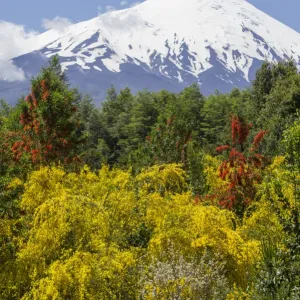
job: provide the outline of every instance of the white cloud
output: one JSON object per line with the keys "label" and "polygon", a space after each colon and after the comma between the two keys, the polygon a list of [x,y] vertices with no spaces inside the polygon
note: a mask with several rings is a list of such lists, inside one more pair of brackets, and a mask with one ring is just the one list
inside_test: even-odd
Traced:
{"label": "white cloud", "polygon": [[120,2],[120,5],[123,6],[127,6],[128,5],[128,1],[124,0]]}
{"label": "white cloud", "polygon": [[108,27],[116,30],[124,28],[124,23],[128,29],[134,29],[138,27],[141,23],[141,21],[140,17],[135,14],[126,14],[122,19],[117,15],[103,15],[101,19],[101,23],[98,25],[100,26],[104,24],[105,27]]}
{"label": "white cloud", "polygon": [[102,6],[98,5],[100,6],[97,7],[98,15],[101,15],[102,14],[102,10],[103,10]]}
{"label": "white cloud", "polygon": [[114,6],[108,5],[105,7],[106,12],[116,11],[114,10],[116,10]]}
{"label": "white cloud", "polygon": [[0,80],[13,81],[22,81],[25,79],[25,75],[22,69],[17,68],[10,60],[4,60],[0,59]]}
{"label": "white cloud", "polygon": [[24,72],[13,65],[11,59],[20,55],[30,52],[34,50],[36,46],[34,39],[38,33],[33,31],[29,31],[24,28],[24,26],[4,21],[0,21],[0,39],[1,43],[0,52],[0,80],[5,80],[9,81],[22,80],[24,79]]}
{"label": "white cloud", "polygon": [[140,2],[134,2],[134,3],[129,6],[132,7],[133,7],[138,5],[142,3]]}
{"label": "white cloud", "polygon": [[51,29],[61,32],[65,31],[69,26],[73,24],[68,18],[65,18],[57,16],[55,18],[51,19],[43,19],[42,22],[42,27],[47,30],[51,30]]}

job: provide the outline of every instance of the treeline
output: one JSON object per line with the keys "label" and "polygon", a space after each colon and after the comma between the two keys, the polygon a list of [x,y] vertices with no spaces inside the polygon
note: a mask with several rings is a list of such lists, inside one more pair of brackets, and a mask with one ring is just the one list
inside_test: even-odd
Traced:
{"label": "treeline", "polygon": [[134,96],[128,88],[117,93],[113,87],[108,90],[106,99],[99,108],[94,106],[92,99],[69,87],[66,76],[61,70],[58,58],[54,57],[48,66],[33,80],[30,95],[21,98],[13,108],[2,99],[0,103],[0,299],[300,299],[300,225],[299,221],[300,173],[300,76],[294,63],[263,64],[250,88],[245,90],[234,89],[230,94],[215,93],[207,98],[202,95],[199,86],[195,84],[176,94],[165,91],[155,93],[144,90]]}

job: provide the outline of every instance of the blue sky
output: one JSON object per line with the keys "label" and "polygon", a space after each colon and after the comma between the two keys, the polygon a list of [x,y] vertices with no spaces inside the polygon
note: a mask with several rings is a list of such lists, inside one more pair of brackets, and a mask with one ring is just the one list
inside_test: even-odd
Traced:
{"label": "blue sky", "polygon": [[[74,23],[92,18],[93,17],[97,16],[100,6],[102,12],[113,7],[117,9],[131,5],[139,0],[130,0],[126,1],[118,0],[43,0],[0,0],[0,20],[23,25],[28,29],[32,29],[38,31],[43,31],[42,23],[42,19],[52,19],[58,16],[67,18]],[[252,4],[289,26],[300,32],[300,21],[299,17],[300,5],[300,0],[247,0]],[[123,7],[121,4],[123,1]]]}

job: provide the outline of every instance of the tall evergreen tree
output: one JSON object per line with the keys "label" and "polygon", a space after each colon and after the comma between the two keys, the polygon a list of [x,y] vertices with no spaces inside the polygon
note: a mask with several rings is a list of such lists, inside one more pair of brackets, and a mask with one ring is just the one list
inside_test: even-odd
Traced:
{"label": "tall evergreen tree", "polygon": [[77,108],[81,95],[74,89],[70,89],[66,81],[65,75],[61,70],[58,58],[54,57],[50,62],[49,67],[42,69],[41,73],[31,81],[32,86],[31,92],[21,103],[21,111],[20,120],[21,128],[19,133],[19,137],[12,146],[12,150],[14,154],[15,160],[20,160],[21,156],[25,155],[29,155],[34,164],[54,162],[68,163],[78,159],[79,149],[81,141],[80,126],[77,112]]}

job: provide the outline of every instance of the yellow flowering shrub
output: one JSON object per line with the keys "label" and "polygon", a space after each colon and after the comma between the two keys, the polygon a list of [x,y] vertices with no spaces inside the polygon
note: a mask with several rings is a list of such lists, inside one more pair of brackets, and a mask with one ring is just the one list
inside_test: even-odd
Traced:
{"label": "yellow flowering shrub", "polygon": [[203,253],[206,249],[210,249],[212,253],[222,256],[226,262],[230,279],[245,287],[247,279],[243,275],[251,272],[254,265],[260,258],[260,244],[258,240],[243,237],[240,233],[240,228],[236,219],[233,213],[213,206],[195,205],[190,193],[180,195],[175,195],[169,199],[165,199],[154,194],[149,200],[146,219],[154,228],[153,235],[149,245],[149,253],[155,256],[159,257],[161,252],[169,247],[170,243],[179,251],[184,255],[192,255],[196,256],[198,252]]}
{"label": "yellow flowering shrub", "polygon": [[[138,215],[136,211],[136,198],[132,183],[132,178],[128,172],[117,170],[110,171],[107,167],[102,168],[98,175],[91,172],[87,169],[83,169],[80,174],[67,174],[61,169],[45,167],[33,173],[26,186],[21,205],[28,214],[24,217],[29,227],[28,238],[24,241],[18,256],[18,263],[23,267],[19,268],[30,277],[30,281],[39,282],[49,273],[52,281],[55,268],[66,266],[68,261],[72,262],[73,256],[78,250],[83,255],[96,253],[99,259],[100,252],[105,258],[112,251],[118,251],[120,247],[125,249],[127,245],[126,236],[134,229],[138,222]],[[134,254],[127,256],[133,259]]]}
{"label": "yellow flowering shrub", "polygon": [[275,157],[272,163],[265,171],[265,175],[262,183],[257,186],[257,201],[249,209],[248,217],[244,217],[242,231],[249,237],[257,239],[261,241],[266,240],[271,240],[275,243],[281,243],[284,239],[284,232],[282,220],[290,218],[292,210],[298,205],[296,198],[297,198],[294,181],[300,181],[300,175],[293,173],[286,169],[284,165],[285,161],[285,157]]}
{"label": "yellow flowering shrub", "polygon": [[206,177],[206,181],[209,188],[208,194],[221,194],[226,191],[228,183],[226,180],[222,180],[220,176],[220,172],[219,167],[220,166],[222,162],[218,157],[214,157],[207,155],[205,157],[205,164],[204,173]]}
{"label": "yellow flowering shrub", "polygon": [[98,253],[97,254],[86,252],[75,252],[69,259],[55,261],[49,268],[45,277],[35,283],[33,289],[24,296],[23,299],[45,300],[50,299],[80,299],[78,300],[89,299],[93,300],[102,299],[133,299],[135,294],[134,286],[136,285],[135,278],[131,276],[129,272],[130,268],[135,262],[133,253],[127,252],[113,251],[105,255]]}
{"label": "yellow flowering shrub", "polygon": [[244,287],[246,286],[247,279],[246,277],[250,274],[255,263],[259,260],[260,254],[260,245],[258,241],[254,239],[244,239],[239,232],[239,225],[233,213],[213,206],[198,206],[194,211],[191,231],[195,234],[191,245],[196,249],[203,250],[207,248],[211,249],[212,252],[221,255],[226,262],[226,266],[230,280]]}
{"label": "yellow flowering shrub", "polygon": [[255,239],[260,241],[265,240],[272,240],[276,242],[283,238],[283,226],[280,221],[278,215],[272,207],[270,203],[261,201],[262,202],[257,202],[250,206],[249,210],[251,213],[243,219],[243,224],[240,229],[241,234],[245,237]]}
{"label": "yellow flowering shrub", "polygon": [[[14,262],[15,268],[12,272],[18,283],[9,287],[11,294],[20,299],[128,299],[169,299],[175,295],[185,298],[198,299],[225,299],[231,287],[236,284],[238,291],[245,291],[255,266],[261,255],[259,242],[267,235],[279,235],[281,231],[280,223],[266,201],[262,200],[262,205],[257,204],[243,220],[237,218],[233,212],[197,201],[189,190],[185,173],[179,165],[172,164],[151,167],[134,176],[128,171],[104,167],[96,174],[85,167],[78,173],[69,173],[60,168],[43,167],[32,173],[26,184],[21,203],[23,214],[20,220],[23,230],[18,241],[19,248]],[[216,159],[208,157],[207,174],[211,189],[222,188],[222,182],[213,182],[219,178],[215,172]],[[0,222],[2,234],[10,234],[8,229]],[[7,269],[1,276],[8,275]],[[170,254],[171,247],[175,254]]]}
{"label": "yellow flowering shrub", "polygon": [[292,180],[291,181],[292,177],[296,176],[295,180],[300,180],[300,174],[294,174],[285,168],[284,165],[285,157],[275,157],[272,164],[267,168],[265,178],[262,184],[258,188],[258,197],[263,201],[271,201],[277,205],[280,205],[281,196],[288,200],[290,207],[295,207],[296,203],[294,187]]}

